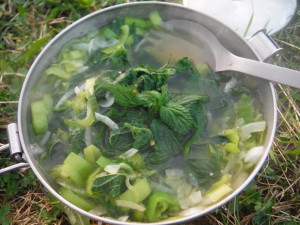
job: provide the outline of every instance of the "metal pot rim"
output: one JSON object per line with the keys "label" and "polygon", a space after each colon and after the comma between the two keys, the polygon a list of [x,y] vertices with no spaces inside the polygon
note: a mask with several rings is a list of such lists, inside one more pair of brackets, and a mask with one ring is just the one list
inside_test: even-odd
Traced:
{"label": "metal pot rim", "polygon": [[[24,105],[25,104],[22,100],[24,99],[25,95],[25,91],[28,85],[29,79],[34,67],[38,64],[39,60],[43,57],[46,50],[48,48],[57,40],[64,34],[75,27],[82,22],[95,16],[95,15],[102,14],[105,12],[117,9],[121,9],[125,7],[129,7],[135,5],[162,5],[181,9],[199,14],[201,14],[195,10],[191,9],[184,6],[172,3],[151,1],[147,2],[143,2],[127,3],[113,6],[103,9],[99,10],[87,15],[68,26],[51,40],[45,47],[37,57],[32,65],[24,82],[20,96],[20,103],[18,109],[18,127],[20,138],[21,144],[23,148],[26,158],[29,163],[31,168],[37,177],[48,191],[54,196],[70,208],[75,210],[84,215],[96,220],[100,221],[100,220],[106,223],[117,224],[121,225],[128,224],[139,224],[135,222],[122,222],[108,218],[103,217],[99,217],[85,211],[75,206],[64,199],[60,195],[52,186],[48,184],[37,169],[32,160],[30,156],[26,147],[25,139],[24,135],[22,131],[23,129],[21,121],[23,120],[22,117]],[[274,87],[272,83],[268,82],[268,85],[270,89],[273,100],[274,107],[273,110],[273,131],[269,139],[270,139],[265,151],[260,160],[253,171],[249,175],[249,176],[238,189],[216,204],[212,205],[203,211],[197,214],[179,219],[174,221],[167,221],[155,223],[150,223],[155,225],[164,224],[170,224],[186,222],[186,221],[191,220],[208,213],[219,207],[223,205],[234,197],[242,191],[249,183],[255,176],[261,168],[267,157],[272,144],[275,134],[276,123],[277,117],[277,102],[275,97],[276,95]],[[258,59],[258,57],[253,49],[252,52]],[[208,16],[211,20],[215,20],[217,23],[221,23]],[[245,45],[249,46],[245,40],[244,40]],[[145,224],[147,223],[140,223]]]}

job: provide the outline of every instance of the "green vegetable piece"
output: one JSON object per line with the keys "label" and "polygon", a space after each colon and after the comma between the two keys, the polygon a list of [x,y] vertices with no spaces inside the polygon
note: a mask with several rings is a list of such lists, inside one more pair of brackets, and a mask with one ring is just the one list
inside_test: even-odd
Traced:
{"label": "green vegetable piece", "polygon": [[81,89],[77,95],[76,95],[74,99],[71,103],[71,106],[76,116],[83,114],[82,113],[86,108],[86,101],[84,92]]}
{"label": "green vegetable piece", "polygon": [[35,133],[38,134],[42,133],[48,130],[48,126],[47,111],[43,100],[39,100],[31,102],[31,113],[32,125]]}
{"label": "green vegetable piece", "polygon": [[125,182],[126,176],[121,174],[110,174],[99,177],[97,177],[94,181],[93,185],[91,189],[93,193],[104,194],[114,198],[118,196],[123,190],[125,186]]}
{"label": "green vegetable piece", "polygon": [[84,129],[76,128],[71,128],[69,132],[69,147],[71,151],[77,154],[81,153],[86,146],[85,142],[83,141],[84,139],[85,131]]}
{"label": "green vegetable piece", "polygon": [[124,25],[120,27],[121,33],[120,37],[119,38],[117,43],[113,45],[102,50],[103,53],[107,54],[111,54],[117,51],[118,47],[124,44],[126,41],[129,35],[129,27],[128,25]]}
{"label": "green vegetable piece", "polygon": [[149,222],[155,222],[159,221],[163,213],[170,212],[178,212],[179,210],[179,204],[178,200],[176,196],[168,193],[162,192],[154,192],[150,197],[148,200],[147,204],[146,213],[145,212],[146,217]]}
{"label": "green vegetable piece", "polygon": [[142,36],[146,34],[147,30],[141,27],[135,27],[135,31],[137,35],[141,35]]}
{"label": "green vegetable piece", "polygon": [[254,116],[255,114],[253,104],[251,103],[252,99],[252,96],[246,94],[242,94],[237,104],[237,108],[236,109],[237,111],[237,115],[239,119],[244,119],[245,124],[246,124],[254,122]]}
{"label": "green vegetable piece", "polygon": [[134,36],[133,35],[129,35],[129,36],[126,41],[125,44],[128,46],[130,46],[134,44]]}
{"label": "green vegetable piece", "polygon": [[91,79],[87,79],[85,83],[85,94],[86,98],[90,98],[89,97],[94,95],[94,89],[96,78],[89,78]]}
{"label": "green vegetable piece", "polygon": [[47,75],[53,75],[63,80],[68,80],[70,79],[72,74],[65,71],[60,65],[55,64],[53,65],[46,70],[45,73]]}
{"label": "green vegetable piece", "polygon": [[210,158],[188,159],[188,164],[194,173],[195,176],[200,186],[205,187],[209,187],[221,177],[221,165],[220,161],[221,160],[216,157],[212,157]]}
{"label": "green vegetable piece", "polygon": [[96,165],[97,158],[98,159],[101,155],[100,151],[96,146],[92,145],[87,146],[84,150],[84,156],[87,161],[92,165]]}
{"label": "green vegetable piece", "polygon": [[123,127],[120,129],[112,130],[110,133],[109,140],[109,144],[112,149],[115,149],[120,153],[124,152],[131,148],[132,148],[133,143],[134,141],[132,136],[132,132],[127,127]]}
{"label": "green vegetable piece", "polygon": [[104,27],[100,29],[100,34],[107,38],[108,39],[117,38],[117,34],[111,29],[107,26]]}
{"label": "green vegetable piece", "polygon": [[128,158],[129,162],[131,162],[134,169],[139,170],[143,168],[145,168],[145,162],[144,158],[141,154],[137,153],[136,153]]}
{"label": "green vegetable piece", "polygon": [[70,60],[66,61],[63,61],[62,64],[63,65],[65,70],[67,73],[71,73],[76,71],[81,67],[84,65],[84,61],[82,60]]}
{"label": "green vegetable piece", "polygon": [[145,27],[144,28],[149,26],[149,25],[148,21],[140,18],[130,17],[125,17],[124,20],[124,24],[130,25],[135,24],[135,26],[141,27]]}
{"label": "green vegetable piece", "polygon": [[150,126],[152,132],[154,136],[154,143],[153,147],[155,151],[150,152],[147,158],[151,164],[161,164],[162,162],[166,162],[171,156],[175,156],[176,155],[180,152],[181,148],[181,146],[174,134],[168,127],[158,120],[153,120]]}
{"label": "green vegetable piece", "polygon": [[86,211],[88,211],[96,207],[98,205],[94,203],[89,199],[88,199],[85,197],[75,193],[72,191],[66,188],[61,188],[60,193],[61,196],[68,201],[78,207]]}
{"label": "green vegetable piece", "polygon": [[83,158],[76,154],[72,152],[71,152],[64,161],[64,162],[61,168],[62,173],[65,177],[69,177],[78,185],[82,186],[87,178],[93,170],[93,166],[87,161]]}
{"label": "green vegetable piece", "polygon": [[224,149],[228,152],[235,153],[239,153],[240,151],[239,147],[235,144],[233,143],[225,143],[224,145]]}
{"label": "green vegetable piece", "polygon": [[134,139],[133,148],[140,149],[141,149],[144,147],[148,147],[150,146],[150,142],[153,141],[153,135],[151,130],[147,128],[140,127],[134,126],[128,123],[124,123],[124,125],[130,129],[132,133]]}
{"label": "green vegetable piece", "polygon": [[213,184],[207,191],[207,193],[212,192],[223,185],[223,184],[227,184],[228,185],[230,181],[230,177],[232,177],[228,174],[224,174],[226,175],[223,175],[221,179]]}
{"label": "green vegetable piece", "polygon": [[183,152],[184,156],[188,156],[191,146],[200,138],[204,131],[206,123],[206,111],[204,106],[202,105],[198,105],[200,106],[193,110],[192,111],[192,115],[195,119],[194,126],[195,128],[192,135],[187,141],[184,147],[184,151]]}
{"label": "green vegetable piece", "polygon": [[54,103],[53,99],[50,94],[47,94],[43,95],[43,97],[44,105],[48,114],[51,113],[54,105]]}
{"label": "green vegetable piece", "polygon": [[84,176],[83,178],[79,172],[78,174],[78,171],[74,169],[73,165],[67,164],[63,164],[61,167],[61,175],[60,177],[67,182],[72,183],[73,183],[78,186],[83,186],[85,182]]}
{"label": "green vegetable piece", "polygon": [[62,54],[62,58],[65,60],[84,60],[86,58],[87,52],[85,51],[75,50],[71,50],[73,51],[67,51]]}
{"label": "green vegetable piece", "polygon": [[140,222],[144,221],[145,216],[145,212],[144,211],[134,210],[133,212],[133,216],[134,220]]}
{"label": "green vegetable piece", "polygon": [[115,99],[115,102],[119,104],[120,106],[125,107],[135,107],[139,105],[139,102],[131,87],[126,87],[122,85],[118,84],[107,84],[103,86],[103,90],[104,89],[110,92]]}
{"label": "green vegetable piece", "polygon": [[202,63],[201,63],[197,65],[196,66],[196,70],[201,74],[208,74],[211,70],[208,65],[208,64],[204,62]]}
{"label": "green vegetable piece", "polygon": [[103,171],[103,168],[99,167],[97,167],[89,176],[86,182],[86,194],[87,196],[91,196],[93,195],[92,188],[94,182],[97,177],[97,175]]}
{"label": "green vegetable piece", "polygon": [[123,200],[132,202],[136,203],[140,203],[141,202],[149,196],[151,192],[151,188],[150,184],[146,178],[141,178],[143,179],[137,179],[133,185],[132,184],[132,189],[128,189],[118,197],[118,200]]}
{"label": "green vegetable piece", "polygon": [[104,157],[106,156],[100,156],[96,162],[100,167],[104,168],[108,165],[112,164],[112,160],[109,160],[111,159]]}
{"label": "green vegetable piece", "polygon": [[214,203],[218,201],[228,194],[232,192],[233,189],[227,184],[221,184],[220,186],[216,188],[211,191],[206,193],[204,198],[203,201],[207,201],[209,204]]}
{"label": "green vegetable piece", "polygon": [[87,105],[87,109],[86,116],[84,119],[80,120],[66,120],[66,124],[67,124],[71,127],[85,128],[90,126],[94,123],[95,119],[94,111],[93,109],[93,105],[88,101],[86,105]]}
{"label": "green vegetable piece", "polygon": [[157,12],[159,11],[152,11],[149,15],[150,22],[155,26],[153,27],[158,27],[159,25],[163,23],[163,21],[159,13]]}
{"label": "green vegetable piece", "polygon": [[177,133],[184,135],[186,135],[191,129],[194,121],[188,109],[185,107],[179,104],[173,103],[167,103],[167,105],[160,108],[160,118],[173,130]]}
{"label": "green vegetable piece", "polygon": [[239,136],[237,130],[232,129],[228,129],[224,131],[224,135],[233,143],[236,145],[240,144],[239,143]]}

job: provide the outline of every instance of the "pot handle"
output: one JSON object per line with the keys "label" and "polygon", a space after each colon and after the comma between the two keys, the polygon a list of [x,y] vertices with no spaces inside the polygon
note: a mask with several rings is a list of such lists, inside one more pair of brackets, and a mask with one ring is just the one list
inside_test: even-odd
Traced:
{"label": "pot handle", "polygon": [[25,162],[25,161],[22,156],[24,154],[23,153],[20,142],[19,137],[17,126],[16,122],[8,125],[7,129],[9,141],[9,144],[4,145],[0,147],[0,152],[10,149],[10,154],[18,163],[14,165],[9,166],[2,169],[0,169],[0,175],[5,174],[3,173],[9,172],[13,170],[29,166],[29,163]]}
{"label": "pot handle", "polygon": [[272,37],[267,34],[266,29],[262,29],[262,30],[257,31],[251,38],[248,42],[250,46],[256,53],[260,60],[264,62],[273,64],[274,63],[279,59],[280,55],[283,50],[272,38]]}

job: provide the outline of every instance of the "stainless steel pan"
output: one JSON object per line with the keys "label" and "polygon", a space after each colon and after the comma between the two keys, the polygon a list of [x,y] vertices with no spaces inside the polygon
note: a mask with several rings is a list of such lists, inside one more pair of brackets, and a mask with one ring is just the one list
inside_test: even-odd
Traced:
{"label": "stainless steel pan", "polygon": [[[183,6],[171,3],[147,2],[141,3],[132,3],[119,5],[94,12],[82,18],[66,28],[53,39],[47,45],[38,56],[32,65],[24,82],[19,100],[18,117],[17,125],[9,125],[10,144],[1,148],[0,151],[10,147],[13,156],[19,161],[24,161],[11,168],[7,168],[0,171],[0,173],[6,172],[12,169],[29,165],[37,177],[49,192],[66,205],[84,215],[96,220],[112,224],[137,224],[132,222],[122,222],[109,218],[99,217],[83,210],[75,206],[61,197],[46,170],[42,167],[34,156],[33,151],[34,144],[31,140],[29,128],[30,115],[29,104],[30,102],[29,95],[34,83],[53,60],[65,43],[70,40],[84,35],[109,23],[117,17],[128,16],[139,17],[143,17],[153,10],[157,10],[164,20],[189,20],[202,25],[212,32],[228,50],[239,56],[256,60],[267,60],[273,53],[277,53],[278,47],[264,32],[260,32],[248,42],[247,42],[233,31],[223,24],[208,16]],[[272,83],[262,80],[251,78],[258,81],[257,91],[263,106],[262,106],[264,117],[267,123],[267,129],[264,144],[264,153],[258,161],[255,167],[243,184],[241,185],[231,194],[221,201],[208,207],[205,210],[188,217],[179,219],[175,221],[165,221],[152,224],[167,224],[182,223],[203,215],[221,206],[233,198],[243,190],[255,176],[262,166],[268,154],[272,144],[276,127],[277,115],[276,113],[277,103],[275,91]],[[254,46],[264,46],[258,48]]]}

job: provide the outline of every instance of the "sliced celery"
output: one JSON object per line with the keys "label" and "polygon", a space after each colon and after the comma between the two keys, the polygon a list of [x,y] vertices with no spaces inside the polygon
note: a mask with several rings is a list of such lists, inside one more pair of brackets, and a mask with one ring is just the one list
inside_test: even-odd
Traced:
{"label": "sliced celery", "polygon": [[135,203],[139,203],[149,196],[151,192],[151,188],[150,184],[146,178],[141,178],[143,179],[137,179],[135,183],[132,185],[133,187],[134,188],[130,189],[127,190],[118,197],[119,201],[120,200],[130,201]]}
{"label": "sliced celery", "polygon": [[84,92],[80,90],[79,92],[71,103],[72,104],[70,104],[75,114],[76,115],[80,115],[80,113],[84,110],[85,110],[86,105],[86,101]]}
{"label": "sliced celery", "polygon": [[100,34],[102,35],[108,39],[117,38],[117,34],[107,26],[106,26],[102,28],[101,27]]}
{"label": "sliced celery", "polygon": [[66,188],[61,188],[60,193],[62,197],[71,203],[80,208],[86,211],[88,211],[96,207],[97,205],[90,200],[85,197],[75,193],[70,190]]}
{"label": "sliced celery", "polygon": [[135,153],[135,154],[129,157],[128,159],[132,164],[133,168],[139,170],[145,167],[145,162],[144,157],[140,154],[139,153]]}
{"label": "sliced celery", "polygon": [[150,22],[156,27],[158,27],[161,23],[162,25],[163,21],[158,12],[159,11],[152,11],[149,16]]}
{"label": "sliced celery", "polygon": [[65,80],[69,80],[71,77],[71,73],[66,72],[60,65],[53,65],[45,71],[45,74],[48,75],[53,75],[61,79]]}
{"label": "sliced celery", "polygon": [[224,135],[231,141],[229,142],[235,143],[233,144],[238,145],[239,141],[239,136],[237,130],[232,129],[228,129],[224,131]]}
{"label": "sliced celery", "polygon": [[106,54],[110,54],[116,52],[118,50],[119,46],[123,45],[126,41],[129,35],[129,27],[128,25],[124,25],[120,27],[121,33],[120,37],[119,38],[117,43],[109,47],[102,50],[102,52]]}
{"label": "sliced celery", "polygon": [[236,153],[240,152],[240,150],[238,146],[236,144],[232,143],[225,143],[224,146],[224,148],[227,152]]}
{"label": "sliced celery", "polygon": [[210,193],[208,192],[212,192],[218,188],[222,185],[225,184],[229,184],[230,180],[230,175],[228,174],[224,174],[226,175],[223,175],[221,179],[212,185],[207,192]]}
{"label": "sliced celery", "polygon": [[124,19],[124,23],[128,25],[130,25],[134,24],[139,27],[145,27],[149,26],[149,25],[148,21],[140,18],[129,17],[125,17]]}
{"label": "sliced celery", "polygon": [[161,215],[165,212],[168,211],[173,212],[177,212],[179,209],[179,203],[176,196],[165,192],[154,192],[150,197],[148,200],[147,204],[146,215],[148,221],[153,222],[160,220]]}
{"label": "sliced celery", "polygon": [[233,189],[228,185],[227,184],[223,184],[211,191],[206,193],[205,198],[208,203],[214,203],[218,201],[231,192],[232,192]]}
{"label": "sliced celery", "polygon": [[76,154],[72,152],[67,156],[61,168],[63,175],[71,178],[75,183],[79,185],[83,185],[86,179],[91,173],[93,170],[93,166],[87,161],[83,158]]}
{"label": "sliced celery", "polygon": [[103,168],[99,167],[97,168],[91,173],[86,182],[86,192],[87,196],[91,196],[93,195],[92,188],[94,181],[97,177],[98,174],[103,171]]}
{"label": "sliced celery", "polygon": [[31,102],[31,113],[32,125],[35,133],[38,134],[42,133],[48,130],[48,126],[47,111],[43,100],[39,100]]}
{"label": "sliced celery", "polygon": [[92,165],[96,165],[97,158],[98,159],[101,155],[100,151],[96,146],[92,145],[87,146],[84,150],[84,156],[87,161]]}
{"label": "sliced celery", "polygon": [[97,164],[103,168],[105,168],[107,165],[112,164],[112,161],[104,156],[100,156],[100,157],[96,162]]}
{"label": "sliced celery", "polygon": [[68,51],[64,52],[62,56],[64,60],[81,60],[86,58],[87,54],[87,52],[86,51],[74,50],[72,51]]}
{"label": "sliced celery", "polygon": [[95,121],[95,117],[94,113],[93,106],[90,102],[87,102],[87,108],[86,117],[84,119],[80,120],[67,120],[65,121],[67,125],[72,126],[70,127],[74,127],[85,128],[91,126],[94,122]]}
{"label": "sliced celery", "polygon": [[79,186],[83,186],[85,181],[83,176],[82,178],[81,174],[74,168],[74,167],[69,164],[63,164],[61,167],[61,178],[64,180],[69,181],[71,180],[74,184]]}

